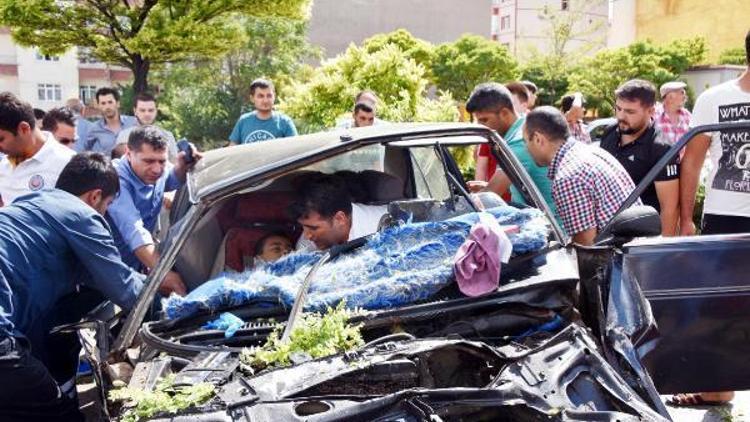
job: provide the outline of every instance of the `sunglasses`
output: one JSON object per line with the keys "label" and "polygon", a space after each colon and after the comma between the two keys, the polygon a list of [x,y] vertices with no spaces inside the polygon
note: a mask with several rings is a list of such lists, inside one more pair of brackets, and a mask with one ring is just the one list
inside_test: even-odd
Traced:
{"label": "sunglasses", "polygon": [[61,144],[67,146],[75,143],[75,140],[73,139],[65,138],[61,138],[57,141]]}

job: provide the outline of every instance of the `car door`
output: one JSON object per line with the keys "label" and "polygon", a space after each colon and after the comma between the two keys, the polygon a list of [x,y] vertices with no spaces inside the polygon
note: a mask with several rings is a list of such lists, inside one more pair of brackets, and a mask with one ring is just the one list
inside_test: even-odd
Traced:
{"label": "car door", "polygon": [[[638,240],[623,246],[623,276],[638,282],[651,307],[661,336],[653,349],[642,354],[642,359],[660,393],[669,393],[740,390],[750,388],[750,365],[746,365],[750,354],[750,248],[750,233],[744,234],[660,238]],[[622,206],[620,211],[629,207],[668,162],[675,155],[698,133],[730,129],[750,129],[750,122],[700,126],[687,133],[648,174]],[[608,227],[604,227],[600,239],[607,237]]]}
{"label": "car door", "polygon": [[750,355],[750,242],[750,234],[739,234],[653,239],[636,241],[624,248],[623,277],[631,277],[639,283],[644,294],[650,303],[660,336],[655,348],[644,356],[643,362],[648,369],[659,392],[666,393],[743,390],[750,388],[750,367],[747,363]]}

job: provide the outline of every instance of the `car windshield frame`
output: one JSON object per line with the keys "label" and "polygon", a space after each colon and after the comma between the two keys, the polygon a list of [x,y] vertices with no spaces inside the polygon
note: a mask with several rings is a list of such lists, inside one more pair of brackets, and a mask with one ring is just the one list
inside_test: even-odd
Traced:
{"label": "car windshield frame", "polygon": [[[570,239],[560,227],[538,189],[515,156],[496,132],[479,125],[468,124],[421,131],[406,132],[402,135],[395,134],[359,139],[342,139],[340,143],[330,147],[314,149],[305,154],[277,163],[278,167],[266,166],[241,173],[245,177],[240,180],[234,175],[225,183],[218,184],[208,192],[192,201],[185,214],[174,223],[180,228],[169,235],[167,251],[147,278],[136,304],[128,315],[121,331],[114,343],[114,352],[121,352],[131,344],[153,302],[159,284],[174,264],[178,254],[192,229],[214,205],[232,196],[257,189],[268,181],[334,156],[374,144],[390,145],[401,148],[413,146],[441,148],[489,143],[502,167],[509,170],[508,176],[524,195],[527,202],[543,212],[557,242],[564,246],[570,244]],[[330,135],[337,136],[337,132]]]}

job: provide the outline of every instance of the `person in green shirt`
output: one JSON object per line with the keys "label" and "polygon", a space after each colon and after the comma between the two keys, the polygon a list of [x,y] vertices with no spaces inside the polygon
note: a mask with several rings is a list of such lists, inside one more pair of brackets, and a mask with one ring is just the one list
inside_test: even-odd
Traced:
{"label": "person in green shirt", "polygon": [[[520,117],[514,107],[511,93],[506,87],[498,83],[483,83],[475,87],[468,100],[466,106],[467,111],[473,115],[477,123],[484,125],[500,134],[512,152],[523,166],[539,190],[558,222],[561,221],[556,210],[551,193],[551,182],[547,175],[547,167],[541,167],[535,164],[528,152],[523,137],[523,130],[524,118]],[[472,191],[485,190],[492,191],[501,196],[510,190],[512,202],[525,204],[526,202],[518,188],[512,185],[510,178],[499,168],[488,182],[469,181],[469,186]]]}

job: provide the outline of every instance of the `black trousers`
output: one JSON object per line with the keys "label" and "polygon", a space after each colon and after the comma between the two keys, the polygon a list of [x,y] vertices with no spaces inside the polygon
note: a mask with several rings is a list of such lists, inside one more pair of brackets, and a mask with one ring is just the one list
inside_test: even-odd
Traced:
{"label": "black trousers", "polygon": [[30,353],[22,339],[0,338],[0,420],[5,422],[24,421],[84,421],[83,415],[79,412],[77,400],[65,396],[60,390],[57,383],[43,364]]}
{"label": "black trousers", "polygon": [[702,224],[701,234],[725,234],[746,233],[750,233],[750,218],[746,217],[709,214],[704,214]]}

